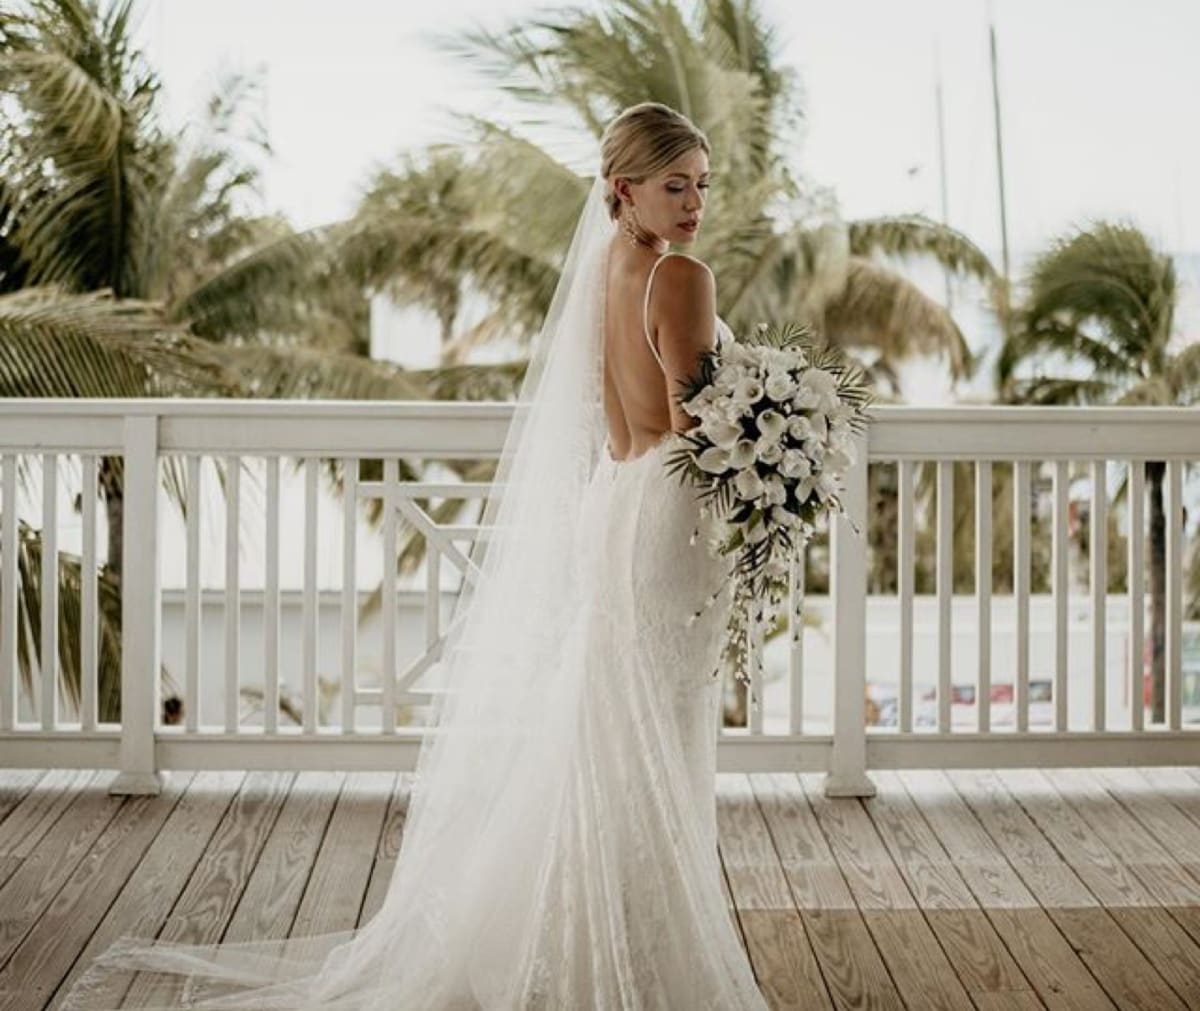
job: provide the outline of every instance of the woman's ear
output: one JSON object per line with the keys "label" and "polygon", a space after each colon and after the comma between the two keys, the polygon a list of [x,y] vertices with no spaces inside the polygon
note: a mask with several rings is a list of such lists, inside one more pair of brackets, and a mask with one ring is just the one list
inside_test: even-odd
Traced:
{"label": "woman's ear", "polygon": [[616,177],[613,185],[615,191],[623,204],[632,205],[632,196],[629,179],[625,177]]}

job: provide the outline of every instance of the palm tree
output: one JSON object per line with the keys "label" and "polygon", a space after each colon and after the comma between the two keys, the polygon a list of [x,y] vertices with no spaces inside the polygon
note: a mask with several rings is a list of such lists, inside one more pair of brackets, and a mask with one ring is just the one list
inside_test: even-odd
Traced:
{"label": "palm tree", "polygon": [[377,179],[348,228],[348,255],[362,281],[402,292],[419,286],[438,309],[445,339],[464,282],[488,294],[496,309],[482,324],[446,343],[448,360],[461,360],[475,343],[501,337],[526,341],[544,313],[557,278],[557,267],[588,187],[567,153],[537,142],[534,135],[550,126],[593,149],[606,122],[623,107],[649,98],[664,101],[689,115],[712,139],[714,185],[708,227],[696,250],[716,271],[720,312],[738,329],[761,319],[793,318],[814,323],[844,346],[863,354],[877,383],[895,386],[895,363],[910,354],[941,354],[956,378],[969,374],[973,358],[951,315],[904,278],[871,258],[872,253],[928,256],[994,285],[1000,282],[986,256],[965,236],[917,214],[841,223],[830,195],[796,178],[788,164],[799,116],[794,77],[777,62],[773,32],[753,0],[704,0],[690,20],[676,3],[622,0],[600,11],[572,9],[497,33],[478,30],[442,42],[451,53],[474,61],[518,104],[533,129],[521,133],[492,119],[468,118],[475,140],[452,156],[442,150]]}
{"label": "palm tree", "polygon": [[[912,354],[941,354],[956,379],[970,374],[974,363],[964,337],[947,310],[872,255],[929,256],[950,268],[982,279],[996,296],[1001,280],[987,258],[966,236],[917,214],[845,223],[830,194],[795,176],[789,165],[800,119],[794,77],[777,60],[773,31],[753,0],[702,0],[689,18],[674,1],[620,0],[601,10],[571,9],[496,33],[479,30],[442,40],[448,52],[476,63],[518,107],[525,129],[510,128],[496,119],[467,117],[473,140],[450,156],[443,148],[377,179],[347,228],[344,260],[366,285],[424,295],[418,300],[439,313],[445,362],[461,362],[477,344],[491,340],[528,341],[548,307],[562,256],[589,186],[565,137],[574,138],[579,151],[593,151],[605,125],[621,108],[650,98],[678,107],[705,130],[713,144],[710,222],[697,250],[718,275],[719,312],[738,330],[765,318],[808,321],[859,358],[871,380],[898,395],[896,364]],[[448,339],[464,285],[486,293],[494,309],[481,323]],[[538,143],[552,131],[557,143]]]}
{"label": "palm tree", "polygon": [[[0,266],[0,393],[15,397],[279,396],[424,398],[438,377],[411,376],[361,356],[366,349],[366,299],[333,256],[337,225],[297,233],[278,216],[248,217],[243,209],[258,183],[257,155],[270,153],[260,130],[243,128],[255,84],[240,76],[226,77],[209,102],[198,132],[167,133],[158,117],[158,80],[130,39],[133,0],[101,5],[93,0],[32,0],[21,7],[0,9]],[[120,457],[102,457],[98,475],[108,528],[108,553],[98,576],[119,594],[123,527],[123,476]],[[67,692],[78,699],[78,628],[61,637],[61,661]],[[186,501],[184,476],[167,460],[164,485],[178,508]],[[120,609],[102,610],[102,639],[120,643]],[[74,607],[68,561],[60,561],[60,591],[64,615]],[[116,681],[115,652],[101,653],[101,682]],[[18,474],[24,490],[37,478],[22,465]],[[28,584],[22,594],[37,594],[37,584]],[[35,551],[41,534],[29,530]]]}
{"label": "palm tree", "polygon": [[[1170,406],[1192,405],[1200,401],[1200,343],[1182,347],[1174,345],[1178,291],[1174,261],[1131,223],[1098,221],[1056,239],[1037,257],[1028,274],[1026,299],[1015,315],[1013,333],[1002,348],[995,369],[1000,399],[1005,402],[1043,404],[1097,403]],[[1165,698],[1165,514],[1163,504],[1164,461],[1147,461],[1146,476],[1149,492],[1149,549],[1152,663],[1152,719],[1163,721]]]}

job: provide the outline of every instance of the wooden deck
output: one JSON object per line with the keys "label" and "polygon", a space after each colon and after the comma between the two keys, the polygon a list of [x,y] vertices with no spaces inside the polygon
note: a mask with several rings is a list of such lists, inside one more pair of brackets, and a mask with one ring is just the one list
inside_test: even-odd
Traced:
{"label": "wooden deck", "polygon": [[[980,1008],[1200,1008],[1200,769],[1155,769],[874,773],[879,796],[866,801],[825,799],[817,775],[723,774],[718,777],[718,812],[727,897],[767,998],[776,1008]],[[0,1009],[55,1008],[81,965],[121,933],[152,934],[194,942],[321,933],[363,923],[380,907],[401,837],[411,774],[177,772],[159,797],[113,798],[105,792],[112,772],[0,770]]]}

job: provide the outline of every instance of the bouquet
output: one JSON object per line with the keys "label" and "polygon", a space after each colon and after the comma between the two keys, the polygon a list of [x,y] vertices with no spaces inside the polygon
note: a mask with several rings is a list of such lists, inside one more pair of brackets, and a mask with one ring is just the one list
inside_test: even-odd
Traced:
{"label": "bouquet", "polygon": [[[846,513],[841,499],[844,471],[855,462],[853,438],[867,429],[866,406],[873,400],[860,368],[847,362],[842,352],[815,338],[809,328],[791,323],[779,328],[762,324],[745,340],[727,340],[702,356],[697,374],[676,397],[682,409],[699,423],[678,436],[682,445],[667,457],[666,467],[700,488],[702,526],[708,527],[707,547],[714,556],[732,556],[733,599],[725,640],[713,677],[718,677],[724,664],[731,666],[737,679],[749,688],[747,631],[751,612],[758,623],[766,616],[772,623],[789,588],[790,565],[801,554],[823,513]],[[693,622],[722,594],[723,586],[689,619]],[[700,533],[699,525],[690,538],[693,545]]]}

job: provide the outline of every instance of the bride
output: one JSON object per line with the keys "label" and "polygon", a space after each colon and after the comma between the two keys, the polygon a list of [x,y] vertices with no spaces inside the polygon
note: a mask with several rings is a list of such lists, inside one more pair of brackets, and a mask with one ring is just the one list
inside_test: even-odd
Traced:
{"label": "bride", "polygon": [[421,746],[399,856],[382,907],[362,928],[307,937],[202,945],[123,936],[84,971],[63,1008],[177,1007],[445,1011],[765,1009],[721,889],[715,810],[716,737],[721,685],[712,675],[730,600],[722,587],[728,568],[708,554],[696,492],[664,469],[665,459],[690,421],[676,400],[677,387],[694,372],[699,354],[729,333],[716,315],[713,276],[700,261],[667,248],[693,242],[702,223],[709,180],[709,141],[686,117],[659,103],[628,107],[609,124],[601,140],[601,170],[591,185],[549,312],[537,338],[481,521],[490,535],[478,538],[438,666],[433,719]]}

